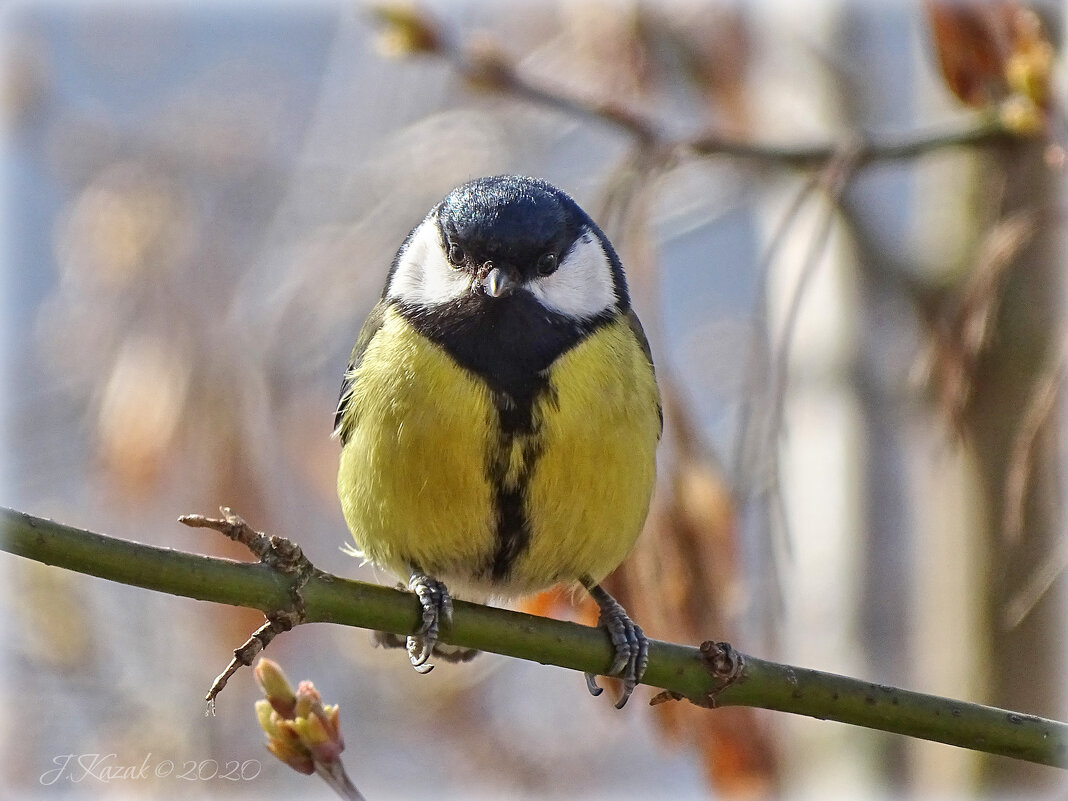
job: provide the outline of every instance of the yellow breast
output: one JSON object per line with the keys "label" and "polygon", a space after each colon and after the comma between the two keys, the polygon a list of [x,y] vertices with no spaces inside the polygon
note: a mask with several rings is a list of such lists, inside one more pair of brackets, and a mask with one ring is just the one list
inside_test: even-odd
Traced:
{"label": "yellow breast", "polygon": [[520,591],[533,591],[560,581],[573,581],[586,574],[598,582],[622,562],[639,535],[647,513],[655,477],[655,452],[660,430],[658,393],[652,369],[625,320],[621,319],[603,327],[561,357],[551,368],[551,390],[535,407],[535,422],[540,448],[524,497],[531,530],[530,548],[517,561],[509,580]]}
{"label": "yellow breast", "polygon": [[[521,594],[587,575],[599,581],[623,560],[642,528],[653,486],[659,425],[657,391],[651,367],[624,319],[605,325],[560,357],[550,368],[548,389],[534,403],[531,433],[503,437],[494,395],[482,379],[459,366],[443,349],[414,330],[392,309],[357,367],[347,413],[354,421],[342,452],[338,488],[344,514],[358,546],[368,559],[404,578],[413,563],[437,578],[493,595]],[[518,493],[528,536],[504,575],[493,581],[490,568],[498,549],[502,491]]]}
{"label": "yellow breast", "polygon": [[349,408],[356,420],[341,455],[338,489],[344,515],[359,548],[369,560],[405,578],[413,560],[429,571],[453,572],[471,569],[493,545],[493,509],[491,489],[484,476],[486,445],[495,426],[495,411],[485,384],[457,366],[446,353],[422,336],[391,310],[367,349],[355,376]]}

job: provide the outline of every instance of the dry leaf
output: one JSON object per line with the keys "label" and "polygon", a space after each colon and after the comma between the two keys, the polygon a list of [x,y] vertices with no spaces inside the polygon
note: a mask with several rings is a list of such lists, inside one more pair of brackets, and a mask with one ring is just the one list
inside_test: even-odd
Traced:
{"label": "dry leaf", "polygon": [[1000,99],[1007,93],[1004,66],[1009,53],[1008,29],[1004,22],[1006,3],[926,0],[925,5],[931,26],[933,41],[944,81],[953,94],[970,107],[983,108]]}
{"label": "dry leaf", "polygon": [[998,2],[957,2],[943,0],[925,0],[926,7],[941,71],[947,87],[964,103],[978,109],[996,109],[1003,125],[1020,135],[1035,135],[1045,130],[1051,92],[1054,58],[1054,49],[1037,14],[1031,9],[1009,0]]}

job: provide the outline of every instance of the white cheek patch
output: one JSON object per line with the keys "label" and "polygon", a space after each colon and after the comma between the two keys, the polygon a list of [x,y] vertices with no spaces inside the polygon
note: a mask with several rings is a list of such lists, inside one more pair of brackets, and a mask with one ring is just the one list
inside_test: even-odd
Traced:
{"label": "white cheek patch", "polygon": [[389,299],[420,306],[432,306],[453,301],[471,290],[472,277],[468,272],[454,268],[447,260],[441,244],[441,237],[435,217],[428,217],[415,231],[401,254],[389,284],[387,295]]}
{"label": "white cheek patch", "polygon": [[615,308],[617,302],[611,264],[599,240],[591,231],[586,231],[574,244],[569,252],[563,255],[557,270],[551,275],[535,279],[528,284],[529,291],[547,308],[574,318],[591,318]]}

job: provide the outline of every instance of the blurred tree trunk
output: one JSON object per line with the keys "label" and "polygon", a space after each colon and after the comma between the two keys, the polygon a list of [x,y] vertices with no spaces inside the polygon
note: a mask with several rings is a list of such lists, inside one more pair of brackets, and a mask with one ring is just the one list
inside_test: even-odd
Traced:
{"label": "blurred tree trunk", "polygon": [[[1004,527],[1010,471],[1020,469],[1014,445],[1038,388],[1060,353],[1064,257],[1056,215],[1060,194],[1060,176],[1045,163],[1043,141],[990,155],[983,163],[978,176],[981,188],[1004,186],[1000,220],[1018,213],[1037,213],[1037,232],[1009,264],[992,335],[977,363],[970,395],[961,423],[973,454],[984,511],[982,531],[976,531],[976,547],[985,550],[988,570],[985,585],[983,661],[989,666],[989,702],[998,706],[1055,717],[1064,715],[1063,579],[1057,581],[1017,626],[1005,626],[1006,604],[1054,554],[1065,524],[1059,502],[1061,478],[1058,447],[1059,421],[1055,411],[1043,423],[1032,446],[1030,470],[1018,533],[1014,538]],[[1038,789],[1055,779],[1052,772],[1013,760],[990,758],[984,762],[985,782],[992,790],[1020,792],[1026,788]]]}
{"label": "blurred tree trunk", "polygon": [[[916,199],[910,192],[911,164],[857,174],[839,202],[839,215],[849,231],[857,283],[854,315],[865,323],[858,325],[851,381],[861,425],[863,467],[858,486],[858,569],[864,573],[857,600],[857,638],[863,645],[875,680],[908,687],[912,654],[909,636],[910,573],[914,523],[907,485],[908,440],[899,374],[888,372],[888,343],[900,336],[902,314],[899,282],[892,279],[894,265],[904,258],[899,244],[907,241],[911,219],[908,211]],[[852,130],[905,130],[917,124],[917,92],[914,61],[909,57],[910,15],[904,7],[881,8],[876,14],[867,6],[843,4],[835,21],[834,51],[870,54],[848,66],[849,80],[836,81],[832,88],[840,115]],[[907,742],[897,737],[879,737],[874,743],[880,786],[900,794],[911,780],[906,764]],[[886,86],[899,87],[893,94],[883,91]]]}

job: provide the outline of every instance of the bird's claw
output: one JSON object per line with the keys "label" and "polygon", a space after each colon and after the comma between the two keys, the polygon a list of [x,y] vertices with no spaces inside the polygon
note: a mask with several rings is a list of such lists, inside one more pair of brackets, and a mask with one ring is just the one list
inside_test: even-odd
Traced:
{"label": "bird's claw", "polygon": [[599,687],[596,682],[596,678],[595,674],[589,673],[584,674],[586,681],[588,690],[592,696],[597,697],[603,693],[603,688]]}
{"label": "bird's claw", "polygon": [[[607,630],[616,656],[606,675],[621,679],[623,685],[621,695],[615,706],[621,710],[643,677],[648,665],[648,640],[640,627],[631,620],[621,605],[598,585],[589,587],[591,595],[600,607],[599,625]],[[587,687],[592,695],[599,696],[603,690],[597,685],[593,674],[586,674]]]}
{"label": "bird's claw", "polygon": [[406,638],[406,649],[413,668],[421,674],[427,673],[434,668],[428,661],[438,641],[441,624],[450,625],[452,621],[453,606],[451,597],[444,583],[415,571],[408,581],[408,589],[416,595],[422,608],[422,622],[418,630]]}

